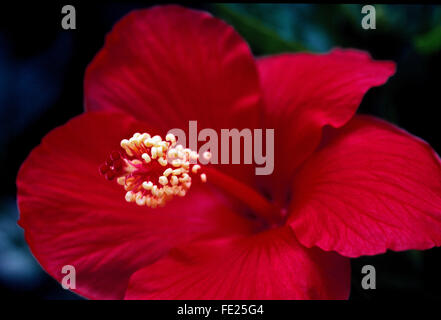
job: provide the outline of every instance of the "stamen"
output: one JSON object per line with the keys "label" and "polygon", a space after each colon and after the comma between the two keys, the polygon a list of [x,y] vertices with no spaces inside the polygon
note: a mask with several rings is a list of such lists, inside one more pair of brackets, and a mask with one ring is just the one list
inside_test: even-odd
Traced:
{"label": "stamen", "polygon": [[204,159],[208,160],[207,161],[211,159],[212,155],[209,151],[205,151],[203,154]]}
{"label": "stamen", "polygon": [[[192,175],[199,175],[202,182],[208,180],[200,165],[194,163],[198,158],[198,153],[175,143],[177,138],[172,134],[167,134],[165,141],[158,135],[153,136],[149,134],[136,132],[132,137],[120,141],[121,150],[111,152],[104,164],[99,167],[99,172],[108,180],[116,179],[118,184],[124,187],[126,201],[141,206],[146,206],[154,208],[163,206],[175,196],[185,196],[192,185]],[[210,153],[206,154],[211,157]]]}
{"label": "stamen", "polygon": [[[174,135],[168,134],[164,142],[158,134],[152,137],[147,133],[136,133],[129,139],[123,139],[120,143],[121,149],[117,151],[112,151],[104,163],[99,168],[99,172],[108,180],[116,180],[117,184],[122,186],[126,192],[124,197],[127,202],[134,203],[139,206],[146,206],[152,208],[162,207],[176,196],[184,197],[192,186],[193,177],[198,176],[201,182],[206,183],[210,175],[210,182],[240,200],[250,208],[260,217],[270,225],[279,225],[285,216],[279,206],[269,201],[258,192],[247,185],[209,166],[202,166],[196,162],[200,158],[197,152],[176,144],[176,139]],[[210,160],[212,155],[207,151],[201,156],[206,160]]]}
{"label": "stamen", "polygon": [[143,156],[142,157],[146,163],[152,162],[151,161],[151,160],[150,156],[146,153],[145,153],[141,155]]}
{"label": "stamen", "polygon": [[160,176],[159,179],[159,183],[164,186],[168,184],[168,180],[167,177],[163,176]]}

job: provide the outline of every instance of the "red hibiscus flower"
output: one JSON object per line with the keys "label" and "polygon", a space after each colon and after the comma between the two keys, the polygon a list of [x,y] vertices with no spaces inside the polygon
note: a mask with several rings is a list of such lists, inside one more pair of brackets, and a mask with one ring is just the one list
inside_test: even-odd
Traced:
{"label": "red hibiscus flower", "polygon": [[[85,113],[50,132],[22,165],[17,180],[20,221],[31,250],[46,271],[61,282],[63,265],[73,265],[76,269],[76,292],[88,298],[113,299],[348,299],[350,283],[350,257],[382,253],[388,250],[427,249],[441,244],[441,170],[439,158],[427,143],[379,119],[354,114],[368,88],[383,84],[395,71],[394,63],[373,61],[367,53],[354,50],[334,50],[327,54],[287,54],[254,59],[247,45],[231,27],[205,13],[174,6],[166,6],[132,12],[115,25],[104,46],[87,69],[85,77]],[[199,128],[275,128],[275,163],[273,175],[255,176],[253,165],[209,165],[198,167],[188,162],[191,151],[178,149],[168,131],[173,128],[188,128],[188,120],[197,120]],[[173,153],[177,160],[176,166],[161,161],[165,153]]]}

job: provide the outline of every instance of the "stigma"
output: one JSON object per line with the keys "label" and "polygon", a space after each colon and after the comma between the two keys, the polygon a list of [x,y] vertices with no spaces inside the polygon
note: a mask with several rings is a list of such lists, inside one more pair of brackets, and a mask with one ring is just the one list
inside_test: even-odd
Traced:
{"label": "stigma", "polygon": [[[152,136],[147,133],[135,133],[131,138],[121,140],[119,150],[112,151],[104,163],[99,168],[100,174],[110,181],[114,181],[123,187],[126,193],[124,197],[127,202],[134,203],[139,206],[145,206],[153,208],[162,207],[176,196],[184,198],[192,184],[192,179],[197,177],[204,184],[207,180],[207,176],[202,167],[197,162],[199,156],[197,152],[184,147],[176,142],[176,137],[172,134],[167,134],[164,141],[159,135]],[[204,153],[203,157],[207,158],[212,155]]]}

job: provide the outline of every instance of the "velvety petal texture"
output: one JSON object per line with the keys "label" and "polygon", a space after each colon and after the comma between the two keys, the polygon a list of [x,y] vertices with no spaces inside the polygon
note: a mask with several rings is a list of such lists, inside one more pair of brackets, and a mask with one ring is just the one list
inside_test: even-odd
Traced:
{"label": "velvety petal texture", "polygon": [[[385,83],[395,71],[395,63],[373,60],[366,52],[336,49],[326,54],[285,54],[254,60],[248,46],[230,26],[206,13],[170,5],[135,11],[122,18],[108,35],[104,45],[86,70],[84,88],[86,113],[51,131],[26,159],[17,176],[19,220],[33,254],[48,273],[61,282],[63,265],[76,267],[76,292],[88,298],[116,299],[345,299],[349,297],[350,279],[349,257],[381,253],[387,250],[425,249],[441,244],[441,167],[439,158],[427,143],[390,124],[371,117],[354,115],[365,93],[371,88]],[[120,141],[138,132],[165,135],[170,128],[188,129],[188,120],[197,120],[198,129],[275,128],[275,172],[270,176],[256,178],[251,165],[213,165],[211,173],[219,171],[217,183],[194,183],[186,196],[174,198],[162,208],[151,209],[126,202],[124,188],[101,176],[98,169],[112,151],[120,149]],[[252,216],[262,208],[255,203],[269,206],[263,213],[287,213],[285,225],[261,230]],[[239,207],[233,197],[248,200],[249,208]]]}
{"label": "velvety petal texture", "polygon": [[347,299],[349,295],[350,279],[350,260],[335,253],[329,253],[316,249],[307,249],[299,244],[289,227],[283,227],[251,236],[197,244],[171,251],[169,256],[137,272],[131,278],[125,299]]}
{"label": "velvety petal texture", "polygon": [[174,128],[187,129],[189,120],[197,120],[199,128],[211,128],[256,127],[259,114],[260,91],[256,65],[248,46],[232,28],[222,21],[205,12],[192,10],[173,5],[169,5],[134,11],[122,18],[108,35],[104,46],[87,68],[84,85],[86,110],[120,110],[131,114],[138,119],[148,120],[166,130]]}
{"label": "velvety petal texture", "polygon": [[291,183],[293,171],[316,149],[320,142],[322,134],[322,128],[326,125],[340,127],[350,120],[355,113],[365,93],[371,88],[385,83],[390,76],[395,73],[395,63],[387,61],[374,61],[368,53],[362,51],[336,49],[326,54],[312,54],[308,53],[288,54],[267,57],[257,60],[265,104],[265,127],[275,128],[275,172],[270,178],[272,182],[270,190],[276,197],[280,195],[290,188],[286,185]]}
{"label": "velvety petal texture", "polygon": [[372,117],[364,116],[357,116],[342,128],[330,131],[323,148],[311,156],[295,178],[290,213],[290,223],[300,242],[309,247],[315,245],[325,250],[333,250],[350,257],[382,253],[389,250],[427,249],[441,244],[441,172],[440,159],[427,143],[390,124]]}
{"label": "velvety petal texture", "polygon": [[20,215],[19,224],[25,229],[25,237],[33,253],[46,271],[59,281],[65,275],[61,273],[63,265],[73,265],[76,269],[76,292],[88,298],[111,299],[123,298],[129,277],[134,271],[151,263],[167,253],[169,249],[196,239],[207,239],[249,233],[252,227],[249,222],[233,211],[226,199],[206,186],[200,188],[195,184],[184,198],[176,197],[163,208],[152,209],[125,202],[125,190],[114,181],[108,181],[100,175],[98,169],[112,150],[117,150],[121,139],[130,137],[136,132],[150,132],[145,124],[119,113],[88,112],[73,119],[66,124],[50,132],[30,155],[21,167],[17,180]]}

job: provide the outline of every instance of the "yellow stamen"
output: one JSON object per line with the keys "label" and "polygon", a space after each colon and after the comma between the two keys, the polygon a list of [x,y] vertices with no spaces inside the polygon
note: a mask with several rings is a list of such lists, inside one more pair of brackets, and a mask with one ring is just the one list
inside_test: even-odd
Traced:
{"label": "yellow stamen", "polygon": [[164,171],[163,175],[166,177],[168,177],[173,171],[173,169],[169,168],[168,168]]}
{"label": "yellow stamen", "polygon": [[150,190],[153,188],[153,184],[150,180],[149,182],[145,181],[142,183],[142,187],[146,190]]}
{"label": "yellow stamen", "polygon": [[134,196],[133,192],[129,191],[128,191],[125,196],[125,200],[128,202],[132,202],[134,198]]}
{"label": "yellow stamen", "polygon": [[143,156],[142,157],[146,163],[152,162],[151,161],[151,160],[150,156],[146,153],[145,153],[141,155]]}
{"label": "yellow stamen", "polygon": [[163,176],[160,176],[159,178],[159,182],[161,185],[165,185],[168,184],[168,180],[167,177]]}
{"label": "yellow stamen", "polygon": [[204,159],[209,160],[210,160],[212,156],[211,152],[207,151],[206,150],[203,154]]}
{"label": "yellow stamen", "polygon": [[[195,162],[199,157],[197,152],[177,144],[176,137],[172,133],[167,134],[164,141],[159,135],[152,136],[147,133],[136,132],[131,138],[121,140],[120,145],[123,151],[112,154],[102,170],[102,174],[109,180],[115,179],[125,190],[125,201],[139,205],[154,208],[163,206],[175,196],[185,196],[191,187],[193,174],[200,174],[200,178],[204,183],[207,179],[206,175],[201,173],[202,167]],[[211,153],[205,152],[203,156],[211,158]],[[154,161],[163,168],[156,172],[158,168]],[[110,169],[112,175],[108,174]]]}

